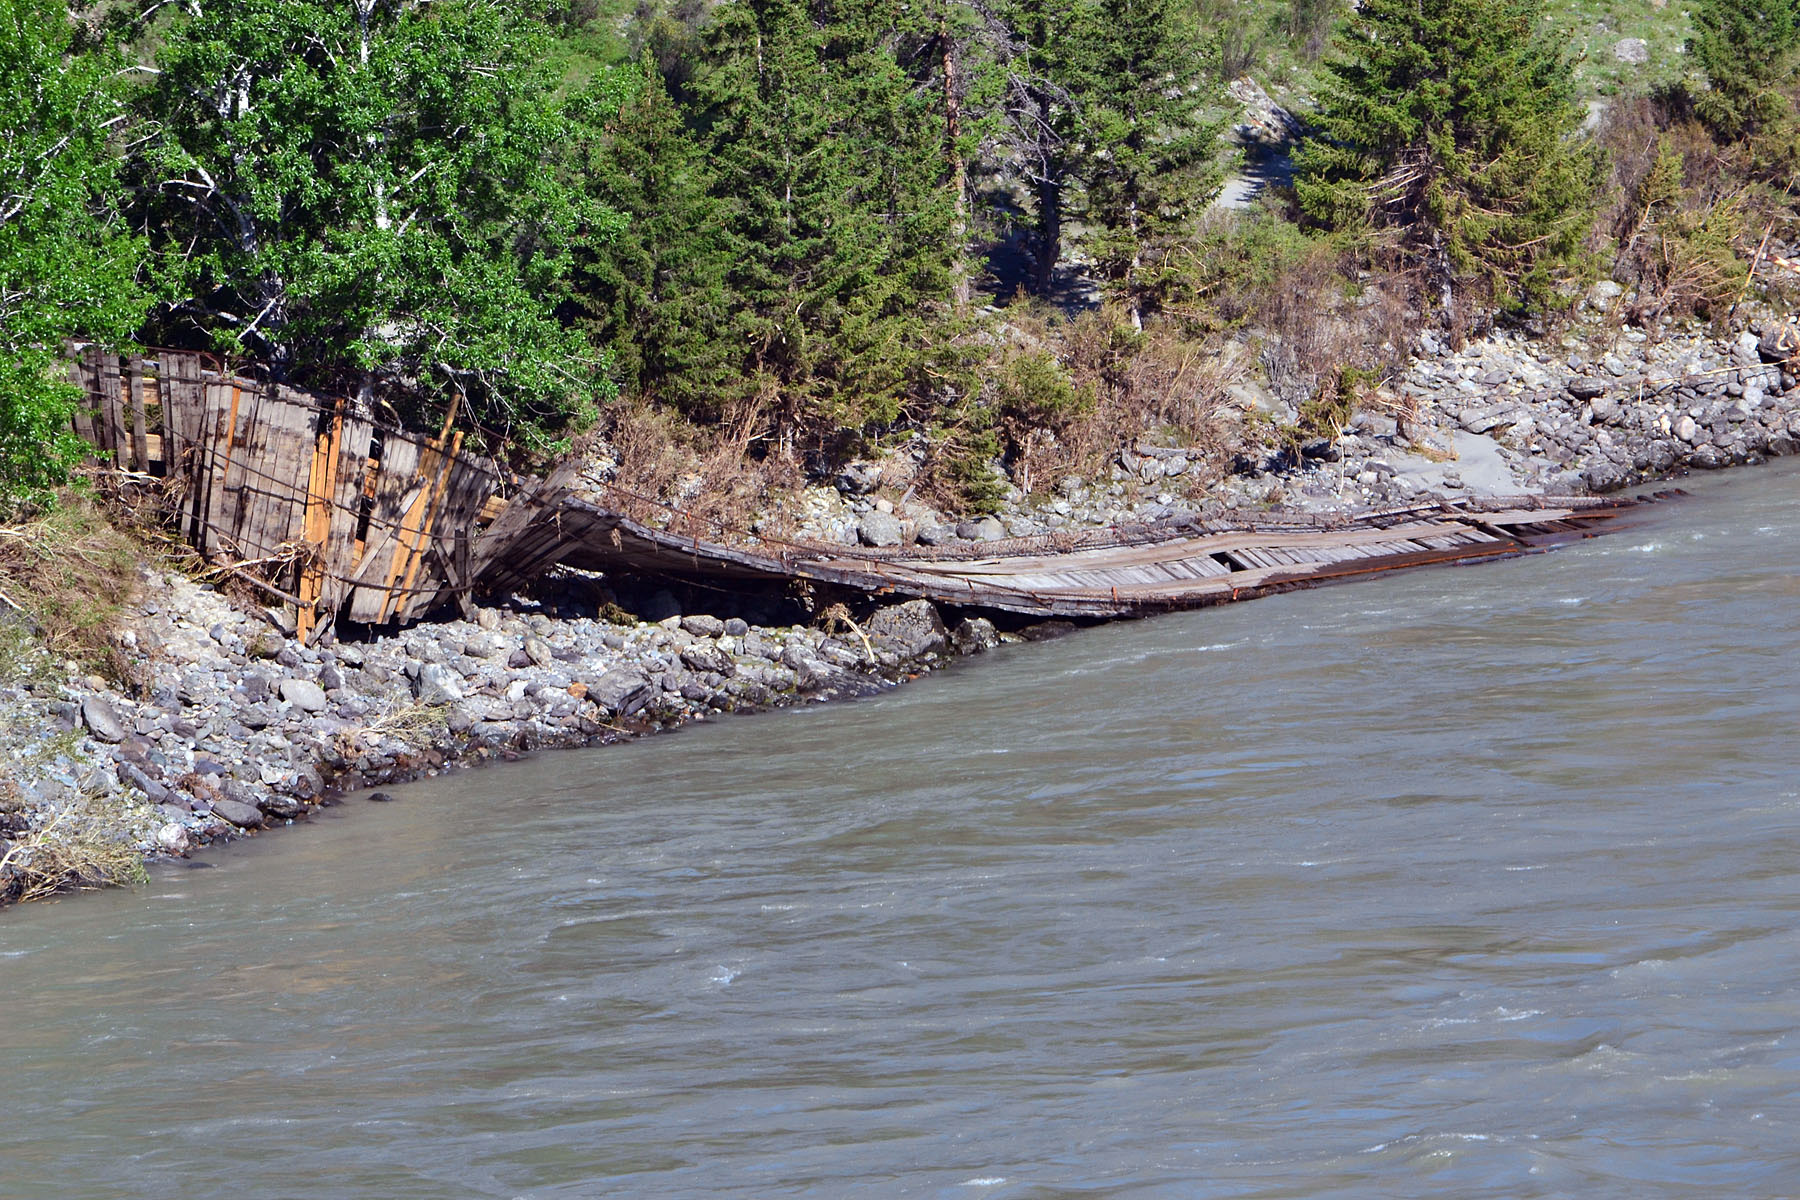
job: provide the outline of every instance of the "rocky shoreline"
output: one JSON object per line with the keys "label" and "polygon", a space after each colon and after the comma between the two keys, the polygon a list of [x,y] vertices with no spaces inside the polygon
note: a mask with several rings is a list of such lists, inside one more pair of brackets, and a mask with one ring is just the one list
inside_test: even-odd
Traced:
{"label": "rocky shoreline", "polygon": [[[42,661],[27,682],[0,689],[0,729],[6,730],[0,821],[12,821],[14,854],[0,874],[0,897],[47,890],[46,873],[61,873],[61,885],[80,885],[81,858],[66,847],[99,841],[145,856],[182,856],[199,846],[298,820],[348,793],[550,748],[589,746],[629,738],[717,715],[872,694],[1003,640],[990,622],[970,617],[947,630],[936,608],[921,600],[879,608],[861,625],[839,617],[834,632],[803,626],[769,627],[703,614],[672,615],[658,622],[616,622],[562,608],[556,617],[534,605],[478,609],[474,619],[422,624],[388,636],[311,648],[275,633],[267,621],[234,607],[213,588],[167,571],[149,569],[121,640],[139,676],[135,699],[68,664]],[[28,829],[51,831],[35,847]]]}
{"label": "rocky shoreline", "polygon": [[[130,694],[42,651],[0,690],[0,901],[97,880],[83,847],[112,862],[188,854],[195,847],[297,820],[349,793],[543,749],[603,744],[726,713],[867,695],[1009,638],[983,618],[963,618],[952,630],[925,600],[867,610],[858,624],[840,607],[821,613],[825,626],[761,624],[695,611],[658,592],[630,618],[599,579],[567,578],[557,599],[506,597],[467,620],[427,623],[365,641],[303,646],[209,586],[159,568],[144,567],[140,601],[129,611],[118,643],[134,677]],[[1800,448],[1800,330],[1774,316],[1723,338],[1692,329],[1655,340],[1605,317],[1617,293],[1601,284],[1585,303],[1585,326],[1553,345],[1503,333],[1455,350],[1425,334],[1406,374],[1371,396],[1334,437],[1241,456],[1222,480],[1182,447],[1139,444],[1122,452],[1096,480],[1066,479],[1047,496],[1014,495],[1000,513],[960,521],[914,501],[905,483],[918,462],[899,451],[790,498],[780,524],[815,539],[880,546],[977,542],[1158,519],[1186,511],[1215,515],[1280,507],[1331,514],[1443,496],[1602,492],[1681,472],[1756,462]],[[1292,425],[1298,412],[1260,384],[1232,387],[1224,419]],[[742,610],[763,621],[767,604]]]}
{"label": "rocky shoreline", "polygon": [[[1028,497],[1014,489],[998,514],[960,521],[905,496],[896,502],[881,494],[903,490],[918,466],[903,453],[850,467],[834,489],[812,489],[800,496],[791,515],[803,537],[872,546],[990,541],[1163,519],[1193,510],[1212,517],[1279,506],[1315,514],[1340,514],[1442,497],[1605,493],[1691,469],[1712,470],[1794,453],[1800,442],[1800,329],[1791,318],[1765,313],[1723,337],[1701,327],[1676,330],[1657,340],[1609,318],[1619,285],[1608,282],[1594,286],[1573,329],[1552,342],[1503,331],[1454,349],[1427,332],[1404,374],[1367,396],[1336,436],[1316,436],[1298,446],[1246,451],[1221,479],[1204,471],[1204,450],[1142,442],[1120,453],[1096,478],[1065,478],[1048,496]],[[1295,401],[1254,380],[1229,387],[1218,418],[1253,447],[1257,428],[1291,428],[1301,415]]]}

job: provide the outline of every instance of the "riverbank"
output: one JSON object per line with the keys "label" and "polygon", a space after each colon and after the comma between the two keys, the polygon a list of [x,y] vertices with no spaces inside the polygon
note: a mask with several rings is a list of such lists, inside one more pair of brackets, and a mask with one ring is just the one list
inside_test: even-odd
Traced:
{"label": "riverbank", "polygon": [[0,689],[0,726],[8,741],[0,815],[13,835],[0,876],[0,893],[10,899],[112,880],[145,855],[180,856],[207,844],[297,821],[349,793],[545,749],[603,744],[719,715],[871,694],[1001,642],[989,621],[968,618],[948,630],[934,607],[921,601],[879,608],[861,625],[841,617],[822,628],[753,626],[704,614],[672,615],[658,622],[621,622],[528,604],[478,610],[474,619],[421,624],[390,636],[310,647],[279,635],[257,613],[242,611],[211,587],[161,568],[144,568],[140,599],[126,610],[119,639],[137,682],[133,695],[46,656],[24,665],[25,680]]}
{"label": "riverbank", "polygon": [[[118,619],[115,648],[131,686],[113,685],[37,645],[16,653],[1,691],[0,900],[137,876],[144,861],[296,821],[350,793],[544,749],[598,744],[671,728],[715,715],[870,694],[1003,640],[991,622],[967,618],[951,629],[926,601],[862,610],[862,623],[836,607],[813,615],[813,624],[774,624],[767,600],[722,618],[658,589],[633,598],[640,621],[614,603],[627,584],[567,573],[530,596],[506,596],[466,620],[426,623],[365,641],[304,646],[254,608],[160,565],[141,565],[137,595]],[[1721,468],[1794,452],[1800,437],[1795,325],[1772,317],[1722,337],[1690,329],[1656,341],[1604,319],[1611,296],[1603,286],[1589,299],[1584,332],[1553,345],[1500,334],[1455,350],[1426,335],[1406,374],[1368,395],[1331,437],[1259,439],[1299,418],[1259,385],[1235,385],[1223,403],[1240,427],[1239,450],[1226,472],[1182,447],[1135,443],[1092,479],[1069,477],[1040,495],[1013,491],[999,513],[959,517],[923,506],[905,486],[914,463],[902,452],[850,466],[830,483],[787,496],[768,518],[810,537],[879,546],[979,542],[1163,518],[1189,510],[1211,517],[1283,507],[1319,515],[1454,496],[1602,492],[1691,469]]]}
{"label": "riverbank", "polygon": [[1791,317],[1764,310],[1722,333],[1700,325],[1673,329],[1658,339],[1613,318],[1619,285],[1595,284],[1569,330],[1547,339],[1504,330],[1455,348],[1426,332],[1403,374],[1365,392],[1337,426],[1299,434],[1302,412],[1262,378],[1226,387],[1216,415],[1234,450],[1222,465],[1210,450],[1141,439],[1086,477],[1070,476],[1034,495],[1013,487],[995,514],[961,519],[928,507],[906,490],[925,451],[918,449],[851,466],[834,489],[810,488],[788,507],[798,533],[823,540],[872,545],[989,541],[1163,519],[1191,510],[1213,518],[1276,507],[1333,515],[1445,497],[1605,493],[1691,470],[1714,470],[1793,453],[1800,442],[1800,330]]}

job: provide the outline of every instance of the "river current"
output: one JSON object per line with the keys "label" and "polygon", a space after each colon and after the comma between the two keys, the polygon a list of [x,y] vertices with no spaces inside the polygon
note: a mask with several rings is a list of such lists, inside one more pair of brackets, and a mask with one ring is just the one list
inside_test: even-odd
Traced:
{"label": "river current", "polygon": [[533,1197],[1765,1197],[1800,1194],[1800,660],[1800,468],[1784,463],[1707,479],[1622,533],[1503,563],[1403,574],[1008,648],[870,701],[726,720],[625,746],[555,755],[396,789],[389,805],[353,798],[322,820],[156,871],[151,885],[0,912],[0,1197],[21,1198]]}

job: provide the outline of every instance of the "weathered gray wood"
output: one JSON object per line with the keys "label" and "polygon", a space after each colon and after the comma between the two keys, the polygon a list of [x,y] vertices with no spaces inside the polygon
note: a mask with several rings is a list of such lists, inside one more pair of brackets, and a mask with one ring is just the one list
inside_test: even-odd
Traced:
{"label": "weathered gray wood", "polygon": [[118,356],[110,352],[102,352],[99,357],[100,427],[97,443],[105,456],[111,456],[111,465],[121,469],[129,469],[128,446],[122,415],[121,386]]}
{"label": "weathered gray wood", "polygon": [[126,377],[131,419],[131,446],[132,460],[131,469],[145,473],[150,471],[147,411],[144,396],[145,377],[144,360],[139,354],[129,357]]}

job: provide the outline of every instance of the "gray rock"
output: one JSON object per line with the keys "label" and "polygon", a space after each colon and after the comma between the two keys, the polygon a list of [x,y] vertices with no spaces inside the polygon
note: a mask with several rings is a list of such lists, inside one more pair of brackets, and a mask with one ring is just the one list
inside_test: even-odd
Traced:
{"label": "gray rock", "polygon": [[415,691],[416,698],[423,704],[430,706],[440,706],[459,702],[466,698],[462,678],[445,664],[428,663],[421,666]]}
{"label": "gray rock", "polygon": [[480,628],[486,631],[496,631],[500,628],[501,620],[500,613],[496,609],[485,607],[478,609],[476,622]]}
{"label": "gray rock", "polygon": [[1693,444],[1700,435],[1700,428],[1690,415],[1683,414],[1673,423],[1672,432],[1675,437],[1686,443]]}
{"label": "gray rock", "polygon": [[943,622],[935,607],[928,601],[921,599],[879,609],[869,620],[866,632],[871,641],[907,660],[944,654],[947,649],[948,640]]}
{"label": "gray rock", "polygon": [[1800,354],[1800,325],[1790,323],[1768,328],[1759,341],[1757,346],[1758,354],[1762,361],[1770,363],[1786,362]]}
{"label": "gray rock", "polygon": [[1649,51],[1647,41],[1642,38],[1629,37],[1620,39],[1613,45],[1613,56],[1618,62],[1630,64],[1643,64],[1649,61]]}
{"label": "gray rock", "polygon": [[1590,408],[1593,422],[1597,424],[1617,424],[1623,415],[1622,407],[1617,400],[1603,394],[1592,398]]}
{"label": "gray rock", "polygon": [[653,696],[655,689],[645,674],[631,668],[616,668],[607,672],[588,686],[588,699],[618,716],[629,716],[643,708]]}
{"label": "gray rock", "polygon": [[957,654],[966,656],[987,651],[999,645],[999,635],[993,623],[985,618],[971,617],[960,622],[950,636],[950,643]]}
{"label": "gray rock", "polygon": [[855,462],[845,467],[836,480],[836,486],[842,492],[849,495],[864,495],[875,490],[881,482],[881,469],[879,465],[866,462]]}
{"label": "gray rock", "polygon": [[98,696],[88,696],[81,702],[81,716],[88,729],[97,740],[115,744],[121,742],[128,736],[129,730],[119,715],[106,700]]}
{"label": "gray rock", "polygon": [[210,803],[214,814],[226,821],[241,828],[251,828],[260,827],[264,822],[263,813],[254,805],[230,799],[218,799]]}
{"label": "gray rock", "polygon": [[955,529],[958,537],[968,540],[990,542],[1002,540],[1006,535],[1005,527],[997,517],[987,516],[978,520],[959,523]]}
{"label": "gray rock", "polygon": [[554,660],[554,655],[548,644],[541,639],[533,637],[525,639],[522,649],[530,663],[540,668],[548,668]]}
{"label": "gray rock", "polygon": [[319,680],[320,686],[328,691],[340,689],[346,685],[342,672],[334,665],[328,664],[321,669]]}
{"label": "gray rock", "polygon": [[725,620],[723,631],[726,635],[741,638],[746,637],[750,632],[750,628],[747,622],[740,618],[734,618]]}
{"label": "gray rock", "polygon": [[283,680],[279,686],[279,693],[282,700],[305,712],[316,713],[324,711],[329,704],[324,689],[309,680],[291,678]]}
{"label": "gray rock", "polygon": [[1567,390],[1571,396],[1579,400],[1592,400],[1605,394],[1607,390],[1607,384],[1601,380],[1585,377],[1578,377],[1570,380],[1567,385]]}
{"label": "gray rock", "polygon": [[683,664],[691,670],[699,672],[713,672],[725,677],[733,674],[736,668],[732,656],[712,644],[701,642],[680,649],[679,656]]}
{"label": "gray rock", "polygon": [[862,517],[858,527],[858,535],[863,544],[873,547],[898,547],[903,541],[903,526],[897,518],[887,513],[875,512]]}
{"label": "gray rock", "polygon": [[725,622],[714,616],[702,614],[683,616],[680,622],[680,627],[688,633],[698,637],[715,638],[726,632]]}

